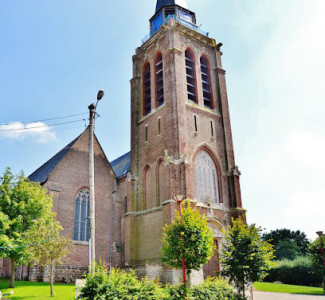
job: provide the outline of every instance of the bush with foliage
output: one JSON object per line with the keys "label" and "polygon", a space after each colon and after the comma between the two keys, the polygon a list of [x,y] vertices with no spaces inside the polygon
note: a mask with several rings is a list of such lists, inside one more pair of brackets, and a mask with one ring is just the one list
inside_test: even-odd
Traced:
{"label": "bush with foliage", "polygon": [[208,278],[203,282],[199,285],[188,287],[187,288],[183,285],[171,285],[167,286],[168,294],[168,300],[186,300],[184,299],[193,300],[246,300],[247,298],[237,294],[234,290],[234,288],[229,285],[226,281],[219,279],[214,279]]}
{"label": "bush with foliage", "polygon": [[285,284],[289,284],[309,286],[319,286],[321,282],[320,277],[315,274],[312,261],[309,257],[305,256],[301,256],[293,260],[287,260],[275,261],[276,265],[270,270],[268,275],[265,277],[264,281],[268,282],[272,282],[279,281]]}
{"label": "bush with foliage", "polygon": [[193,286],[191,289],[191,297],[196,300],[205,300],[209,299],[218,300],[243,300],[247,299],[242,295],[238,295],[230,285],[225,281],[218,279],[212,279],[208,278],[198,286]]}
{"label": "bush with foliage", "polygon": [[80,289],[80,293],[77,299],[82,300],[149,300],[195,300],[246,300],[246,298],[236,294],[233,288],[225,281],[218,279],[207,279],[198,286],[186,287],[183,285],[167,285],[163,288],[159,283],[145,278],[139,281],[133,271],[128,272],[118,269],[112,269],[110,272],[101,264],[96,267],[95,273],[86,275],[86,284]]}
{"label": "bush with foliage", "polygon": [[120,300],[139,299],[137,300],[166,299],[164,292],[159,283],[145,278],[139,281],[133,270],[127,271],[112,268],[110,272],[101,264],[96,267],[96,271],[92,274],[88,274],[86,278],[86,284],[80,289],[80,293],[77,299],[84,300],[101,300],[105,299]]}

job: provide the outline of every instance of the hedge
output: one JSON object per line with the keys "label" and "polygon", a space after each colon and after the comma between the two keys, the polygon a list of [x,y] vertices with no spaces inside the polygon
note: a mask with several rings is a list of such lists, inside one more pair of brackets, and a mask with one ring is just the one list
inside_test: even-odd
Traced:
{"label": "hedge", "polygon": [[288,260],[277,261],[277,265],[269,271],[269,275],[265,277],[264,282],[274,282],[278,281],[285,284],[289,284],[309,286],[320,286],[321,282],[321,278],[315,274],[312,265],[312,261],[306,256],[301,256],[303,257],[298,257],[292,261]]}
{"label": "hedge", "polygon": [[163,287],[159,282],[146,279],[139,280],[136,276],[133,270],[128,272],[113,268],[109,273],[102,265],[98,265],[95,274],[86,276],[86,282],[79,292],[78,300],[102,300],[106,299],[117,300],[174,300],[222,300],[245,300],[247,299],[235,293],[234,289],[225,281],[217,279],[208,279],[199,285],[185,288],[184,285],[167,285]]}

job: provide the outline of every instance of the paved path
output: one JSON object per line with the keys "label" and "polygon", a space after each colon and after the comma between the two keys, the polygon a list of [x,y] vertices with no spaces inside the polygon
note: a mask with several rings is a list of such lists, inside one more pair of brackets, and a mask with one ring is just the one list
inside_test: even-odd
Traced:
{"label": "paved path", "polygon": [[319,295],[298,295],[294,294],[276,293],[262,292],[258,291],[254,291],[254,296],[253,300],[325,300],[325,296]]}

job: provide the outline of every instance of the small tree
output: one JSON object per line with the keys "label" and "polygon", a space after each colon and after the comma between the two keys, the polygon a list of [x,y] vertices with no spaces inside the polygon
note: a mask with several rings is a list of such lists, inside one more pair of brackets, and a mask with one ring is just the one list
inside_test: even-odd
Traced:
{"label": "small tree", "polygon": [[31,241],[32,245],[30,248],[30,252],[32,256],[33,261],[38,262],[42,266],[50,265],[50,278],[51,296],[53,296],[53,266],[62,263],[62,260],[69,254],[71,247],[72,242],[70,238],[66,236],[60,235],[60,233],[63,229],[59,222],[52,218],[47,219],[49,220],[38,222],[38,232],[31,231],[26,234],[27,240]]}
{"label": "small tree", "polygon": [[184,255],[185,263],[188,277],[192,270],[199,270],[201,266],[208,262],[209,259],[213,254],[215,246],[214,246],[212,233],[210,228],[207,226],[206,217],[200,214],[199,210],[191,207],[189,203],[185,203],[183,202],[181,207],[182,217],[182,225],[179,212],[177,212],[176,217],[170,225],[165,225],[164,232],[162,252],[163,252],[162,261],[175,268],[182,268],[182,255]]}
{"label": "small tree", "polygon": [[323,260],[323,256],[321,248],[321,238],[322,240],[324,248],[325,246],[325,236],[320,236],[322,237],[318,238],[313,242],[309,245],[309,251],[311,258],[313,262],[313,267],[314,271],[322,280],[322,285],[324,293],[325,295],[325,268]]}
{"label": "small tree", "polygon": [[268,242],[264,241],[260,238],[260,234],[261,228],[257,227],[254,225],[246,225],[243,220],[239,219],[233,221],[232,219],[233,227],[228,226],[228,231],[225,235],[226,242],[221,252],[221,258],[220,260],[222,268],[221,275],[229,277],[230,281],[234,283],[239,294],[245,295],[245,288],[247,284],[263,279],[267,275],[267,271],[272,267],[273,252],[273,248]]}
{"label": "small tree", "polygon": [[11,267],[10,288],[14,288],[15,274],[15,267],[16,263],[23,264],[30,260],[29,248],[24,246],[29,242],[22,235],[28,231],[37,231],[38,229],[35,225],[37,220],[44,219],[51,215],[52,199],[38,183],[31,182],[22,174],[15,176],[11,173],[10,168],[7,168],[0,180],[0,223],[6,225],[0,231],[0,256],[11,259]]}

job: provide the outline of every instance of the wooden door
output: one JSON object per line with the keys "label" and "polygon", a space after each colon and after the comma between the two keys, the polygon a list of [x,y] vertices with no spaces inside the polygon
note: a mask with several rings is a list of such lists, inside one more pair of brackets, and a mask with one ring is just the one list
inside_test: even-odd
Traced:
{"label": "wooden door", "polygon": [[215,251],[214,249],[214,254],[209,261],[203,268],[204,278],[211,277],[216,277],[217,275],[216,273],[220,271],[219,256],[219,243],[218,239],[214,239],[214,244],[216,247]]}

